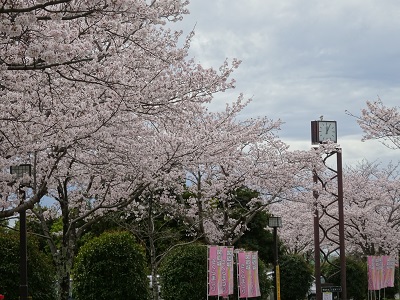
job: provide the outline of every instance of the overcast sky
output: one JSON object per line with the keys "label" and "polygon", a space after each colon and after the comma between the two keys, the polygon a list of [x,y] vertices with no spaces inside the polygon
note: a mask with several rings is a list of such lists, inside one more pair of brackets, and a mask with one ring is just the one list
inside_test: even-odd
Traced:
{"label": "overcast sky", "polygon": [[203,65],[217,67],[227,58],[238,58],[243,62],[233,76],[238,82],[234,91],[218,95],[215,100],[215,107],[224,107],[225,103],[234,101],[240,92],[253,100],[243,113],[243,117],[266,116],[273,119],[280,119],[285,122],[279,136],[294,149],[310,149],[310,122],[323,115],[325,120],[336,120],[338,124],[338,141],[342,147],[344,164],[352,164],[364,158],[373,161],[379,159],[385,162],[398,159],[400,152],[387,149],[377,142],[361,142],[362,132],[354,118],[346,115],[345,109],[358,116],[365,105],[366,100],[376,100],[379,96],[386,105],[398,106],[400,95],[400,2],[396,0],[236,0],[190,0],[190,15],[185,16],[184,21],[176,24],[176,28],[183,29],[185,33],[194,28],[196,33],[191,46],[191,55]]}

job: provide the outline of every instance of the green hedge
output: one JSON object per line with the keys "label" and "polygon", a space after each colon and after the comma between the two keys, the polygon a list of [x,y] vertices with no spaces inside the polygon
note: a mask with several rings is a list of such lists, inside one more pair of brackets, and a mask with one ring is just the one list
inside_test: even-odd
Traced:
{"label": "green hedge", "polygon": [[114,233],[105,233],[91,240],[81,247],[76,258],[73,274],[73,291],[75,299],[80,300],[143,300],[148,298],[148,281],[146,275],[145,253],[142,247],[137,244],[131,234],[124,232],[116,232]]}
{"label": "green hedge", "polygon": [[299,255],[284,255],[279,259],[280,269],[280,276],[281,298],[283,300],[301,300],[305,299],[312,281],[313,281],[312,270],[303,257]]}

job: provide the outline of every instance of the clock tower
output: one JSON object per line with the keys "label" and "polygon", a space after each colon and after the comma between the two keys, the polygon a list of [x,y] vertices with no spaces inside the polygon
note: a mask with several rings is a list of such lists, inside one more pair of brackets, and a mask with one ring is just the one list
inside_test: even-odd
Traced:
{"label": "clock tower", "polygon": [[336,121],[329,121],[322,120],[318,121],[311,121],[311,130],[312,144],[318,144],[325,143],[329,141],[336,143],[337,143],[337,126]]}

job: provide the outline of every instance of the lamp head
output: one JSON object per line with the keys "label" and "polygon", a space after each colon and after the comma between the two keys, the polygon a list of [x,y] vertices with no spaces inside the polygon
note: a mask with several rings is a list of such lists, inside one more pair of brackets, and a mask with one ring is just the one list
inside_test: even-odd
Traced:
{"label": "lamp head", "polygon": [[268,220],[268,225],[269,227],[274,228],[282,227],[282,218],[277,216],[270,216]]}

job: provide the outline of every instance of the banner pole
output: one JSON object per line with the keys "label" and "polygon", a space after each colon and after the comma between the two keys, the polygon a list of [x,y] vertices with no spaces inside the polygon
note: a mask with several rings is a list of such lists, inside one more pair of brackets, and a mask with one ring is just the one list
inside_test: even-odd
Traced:
{"label": "banner pole", "polygon": [[210,262],[209,251],[210,253],[209,249],[210,249],[208,245],[207,247],[207,289],[206,287],[207,291],[207,300],[209,299],[209,283],[210,285],[209,278],[209,266]]}
{"label": "banner pole", "polygon": [[217,286],[217,300],[221,299],[220,298],[220,294],[221,292],[220,288],[221,282],[221,277],[222,259],[222,255],[220,256],[221,247],[219,246],[217,246],[217,250],[218,266]]}
{"label": "banner pole", "polygon": [[239,269],[238,256],[238,252],[236,252],[236,261],[237,275],[236,279],[237,281],[237,299],[241,299],[239,298],[240,296],[240,278]]}
{"label": "banner pole", "polygon": [[[367,285],[367,300],[370,300],[370,294],[368,284]],[[366,268],[367,266],[367,270],[368,282],[369,280],[369,268],[368,263],[367,261]]]}

